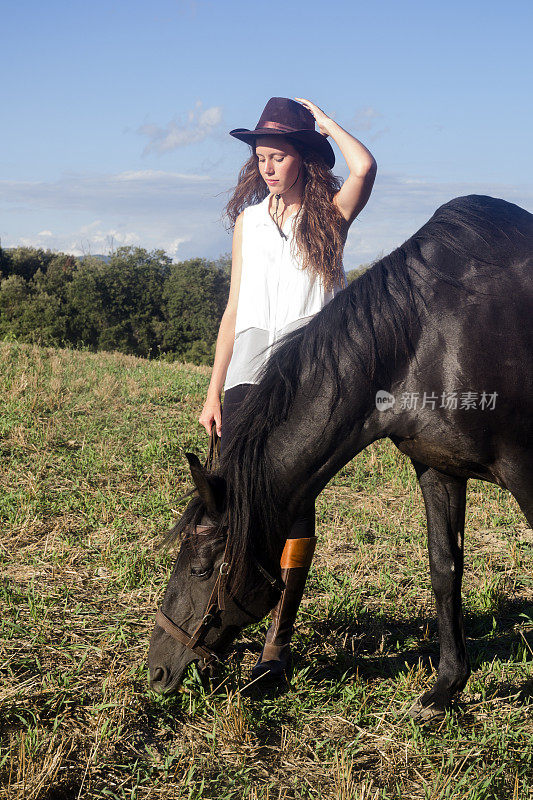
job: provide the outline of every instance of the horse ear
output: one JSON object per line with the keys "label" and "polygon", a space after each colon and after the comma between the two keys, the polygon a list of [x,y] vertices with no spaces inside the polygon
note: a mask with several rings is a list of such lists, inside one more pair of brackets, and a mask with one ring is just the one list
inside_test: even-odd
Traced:
{"label": "horse ear", "polygon": [[216,513],[217,509],[217,505],[214,488],[209,479],[209,476],[196,455],[192,453],[184,453],[188,461],[194,483],[199,494],[204,502],[207,509],[210,513]]}

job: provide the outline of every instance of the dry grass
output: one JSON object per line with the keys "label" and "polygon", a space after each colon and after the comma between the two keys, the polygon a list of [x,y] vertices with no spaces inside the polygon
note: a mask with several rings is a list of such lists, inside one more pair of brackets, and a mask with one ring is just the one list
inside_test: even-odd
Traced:
{"label": "dry grass", "polygon": [[208,369],[146,361],[126,356],[47,350],[13,344],[0,346],[2,417],[0,423],[2,536],[0,542],[1,663],[0,714],[0,798],[55,800],[75,798],[255,798],[265,800],[307,798],[433,800],[529,797],[532,785],[533,536],[511,495],[495,487],[472,480],[468,497],[465,607],[474,674],[456,707],[439,726],[418,726],[405,716],[411,701],[432,683],[438,658],[433,602],[428,575],[423,505],[411,465],[387,442],[375,443],[339,473],[317,501],[319,545],[295,639],[298,657],[287,691],[269,697],[245,699],[239,694],[260,647],[265,624],[248,628],[229,662],[206,688],[193,668],[176,698],[153,697],[146,686],[146,652],[155,606],[168,577],[172,557],[154,549],[178,511],[177,499],[189,483],[182,452],[206,447],[196,420],[209,377]]}

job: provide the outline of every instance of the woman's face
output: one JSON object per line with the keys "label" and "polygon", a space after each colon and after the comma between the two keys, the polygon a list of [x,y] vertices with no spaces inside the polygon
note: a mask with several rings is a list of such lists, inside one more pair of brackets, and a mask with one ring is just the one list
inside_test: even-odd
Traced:
{"label": "woman's face", "polygon": [[256,141],[255,153],[258,160],[258,168],[269,189],[272,194],[282,193],[293,185],[297,179],[302,158],[289,141],[280,136],[269,136],[267,137],[258,137]]}

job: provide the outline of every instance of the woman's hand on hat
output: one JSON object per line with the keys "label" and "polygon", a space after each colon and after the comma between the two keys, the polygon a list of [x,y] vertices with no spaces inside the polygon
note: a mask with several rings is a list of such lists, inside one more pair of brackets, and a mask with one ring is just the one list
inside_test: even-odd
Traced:
{"label": "woman's hand on hat", "polygon": [[301,98],[293,98],[303,105],[311,112],[317,124],[320,133],[326,136],[330,135],[328,127],[328,123],[331,122],[331,118],[326,115],[321,109],[309,100]]}

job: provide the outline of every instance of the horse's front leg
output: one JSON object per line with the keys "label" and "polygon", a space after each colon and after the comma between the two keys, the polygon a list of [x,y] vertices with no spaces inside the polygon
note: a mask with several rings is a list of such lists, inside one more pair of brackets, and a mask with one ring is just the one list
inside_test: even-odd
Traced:
{"label": "horse's front leg", "polygon": [[452,477],[413,460],[423,495],[427,518],[429,556],[432,587],[435,595],[440,645],[440,656],[437,681],[434,687],[417,700],[410,712],[413,717],[423,721],[442,716],[449,705],[454,694],[464,688],[470,673],[464,633],[461,597],[461,587],[463,571],[463,548],[466,494],[466,479]]}

